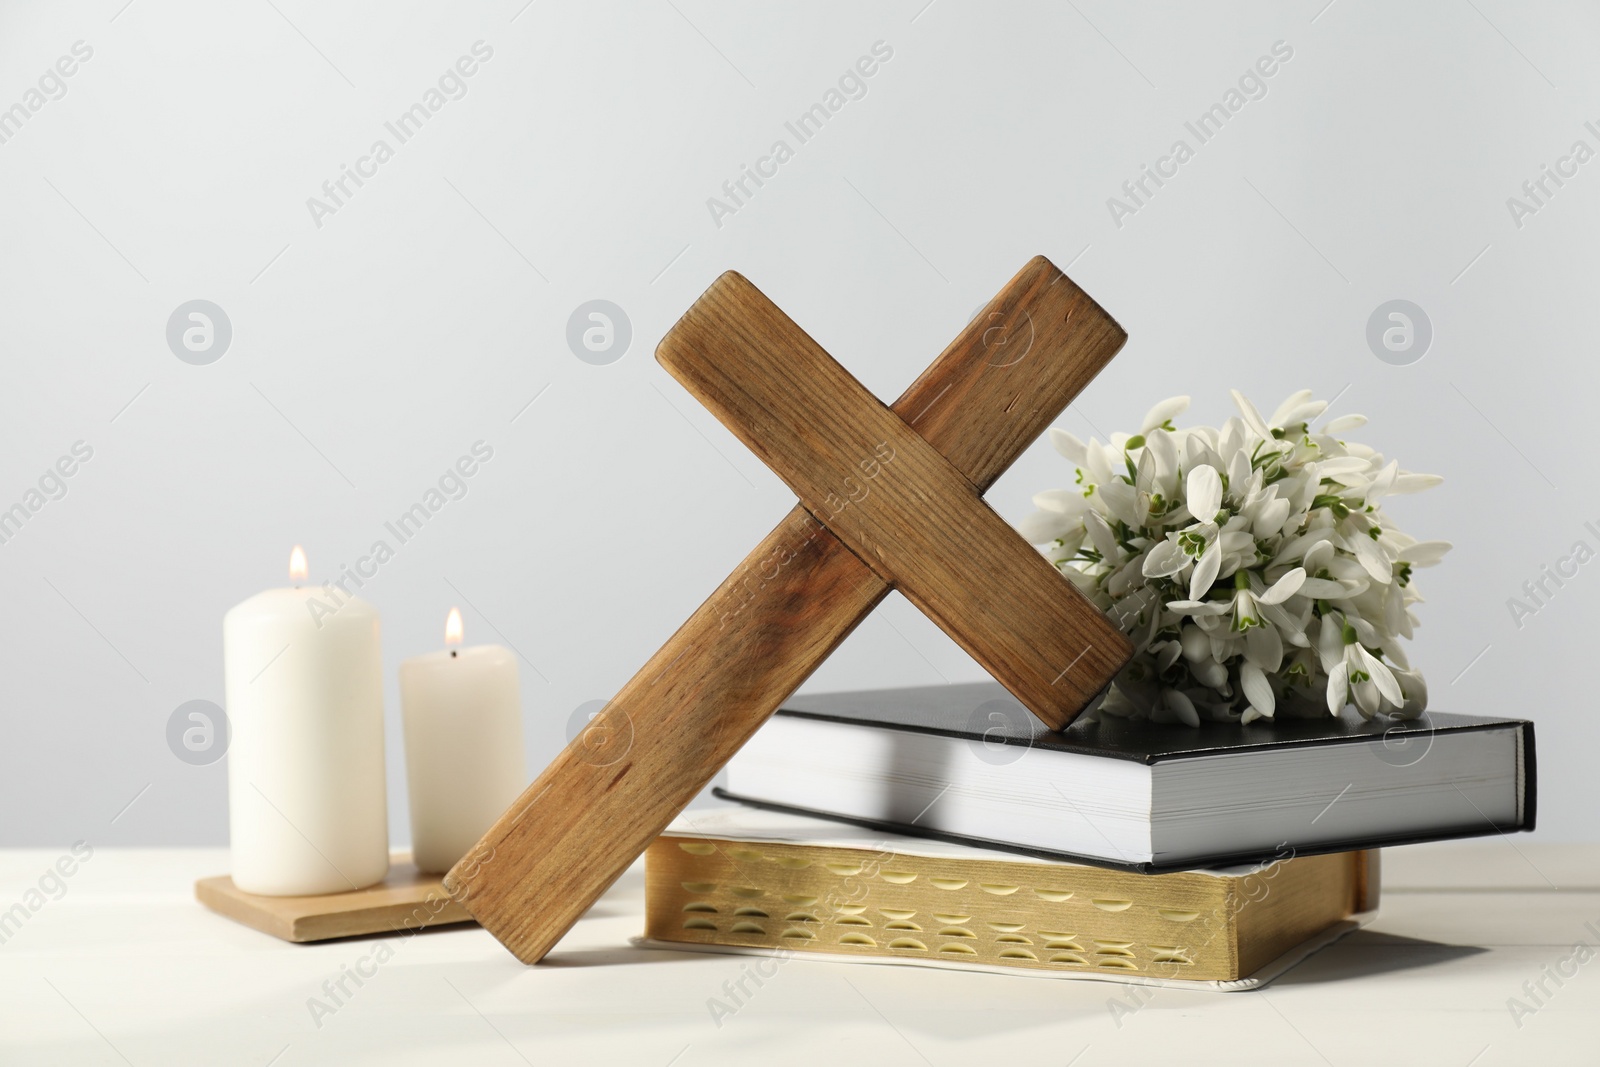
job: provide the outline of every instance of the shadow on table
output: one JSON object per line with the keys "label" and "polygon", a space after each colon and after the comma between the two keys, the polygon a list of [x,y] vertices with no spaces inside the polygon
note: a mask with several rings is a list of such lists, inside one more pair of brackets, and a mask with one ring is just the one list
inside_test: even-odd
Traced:
{"label": "shadow on table", "polygon": [[1478,946],[1447,944],[1364,930],[1360,930],[1315,954],[1276,980],[1273,986],[1302,985],[1341,981],[1451,964],[1489,950]]}
{"label": "shadow on table", "polygon": [[644,948],[628,945],[601,948],[565,949],[559,946],[539,963],[539,967],[548,969],[579,968],[625,964],[669,962],[681,962],[687,957],[702,957],[712,954],[723,960],[730,959],[728,955],[654,948]]}

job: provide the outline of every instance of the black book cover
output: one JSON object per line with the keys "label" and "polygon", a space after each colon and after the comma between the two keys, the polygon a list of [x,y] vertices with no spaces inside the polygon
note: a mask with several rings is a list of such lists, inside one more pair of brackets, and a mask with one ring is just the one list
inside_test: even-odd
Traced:
{"label": "black book cover", "polygon": [[[1489,826],[1498,833],[1534,829],[1536,810],[1536,767],[1533,723],[1526,720],[1430,712],[1413,721],[1363,720],[1353,714],[1250,724],[1205,723],[1198,728],[1137,723],[1109,716],[1094,722],[1078,720],[1062,731],[1051,731],[998,683],[989,682],[794,696],[775,714],[990,743],[1016,745],[1153,764],[1241,750],[1361,743],[1383,745],[1389,761],[1401,767],[1421,759],[1435,734],[1518,726],[1521,731],[1522,781],[1522,820],[1517,826]],[[932,837],[975,846],[1080,863],[1150,873],[1257,862],[1267,857],[1255,853],[1206,857],[1201,863],[1131,863],[1011,845],[898,824],[851,818],[828,812],[765,802],[716,787],[716,796],[760,807],[825,818],[913,836]],[[1469,831],[1331,843],[1297,850],[1299,854],[1316,854],[1482,835]]]}

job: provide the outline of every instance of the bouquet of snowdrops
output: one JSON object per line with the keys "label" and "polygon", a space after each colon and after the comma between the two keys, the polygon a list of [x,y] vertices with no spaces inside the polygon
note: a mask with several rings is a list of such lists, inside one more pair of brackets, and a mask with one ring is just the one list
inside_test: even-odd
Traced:
{"label": "bouquet of snowdrops", "polygon": [[1383,497],[1419,491],[1439,483],[1440,477],[1406,472],[1369,447],[1341,438],[1367,421],[1351,414],[1311,428],[1328,404],[1296,392],[1267,419],[1238,391],[1231,393],[1240,413],[1220,427],[1175,428],[1172,421],[1189,407],[1189,397],[1169,398],[1149,411],[1137,435],[1114,434],[1107,445],[1052,429],[1055,448],[1077,467],[1076,488],[1044,491],[1032,499],[1039,510],[1019,525],[1021,532],[1132,639],[1137,653],[1106,694],[1099,713],[1197,725],[1203,720],[1249,722],[1278,715],[1338,714],[1352,702],[1364,717],[1414,718],[1425,710],[1427,693],[1422,674],[1409,666],[1402,641],[1413,633],[1414,569],[1438,563],[1450,546],[1443,541],[1419,541],[1395,528],[1380,508]]}

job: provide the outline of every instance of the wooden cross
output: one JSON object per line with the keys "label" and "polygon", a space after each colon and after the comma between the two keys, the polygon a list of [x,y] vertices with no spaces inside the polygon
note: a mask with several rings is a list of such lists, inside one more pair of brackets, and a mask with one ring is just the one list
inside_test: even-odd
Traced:
{"label": "wooden cross", "polygon": [[1127,334],[1045,257],[1034,257],[897,401],[886,408],[742,275],[726,272],[703,294],[658,345],[657,359],[795,490],[800,502],[543,773],[446,877],[446,889],[523,962],[537,962],[890,590],[897,587],[1047,724],[1060,729],[1105,687],[1133,653],[1128,641],[1099,611],[981,500],[981,494],[1055,418],[1122,346]]}

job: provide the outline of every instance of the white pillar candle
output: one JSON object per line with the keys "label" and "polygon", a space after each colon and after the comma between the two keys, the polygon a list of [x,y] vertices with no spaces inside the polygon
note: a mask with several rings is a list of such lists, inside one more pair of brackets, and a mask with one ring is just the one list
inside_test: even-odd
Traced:
{"label": "white pillar candle", "polygon": [[[514,654],[500,645],[450,648],[405,660],[399,669],[414,859],[421,872],[444,873],[470,850],[527,785],[518,670]],[[462,633],[461,613],[452,607],[446,626],[446,645],[460,644]]]}
{"label": "white pillar candle", "polygon": [[[298,586],[261,592],[228,611],[223,622],[226,711],[232,731],[229,753],[229,808],[233,882],[245,892],[277,896],[324,894],[360,889],[383,880],[389,869],[383,727],[382,669],[378,613],[362,600]],[[292,582],[306,578],[305,553],[295,545],[290,567]]]}

